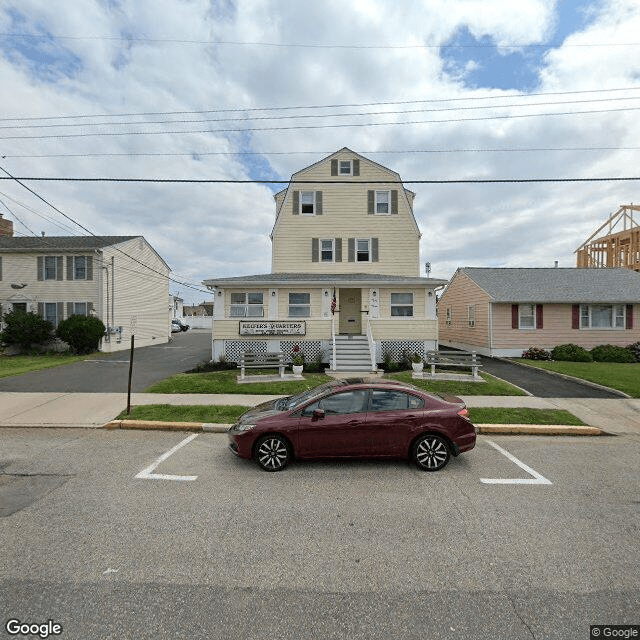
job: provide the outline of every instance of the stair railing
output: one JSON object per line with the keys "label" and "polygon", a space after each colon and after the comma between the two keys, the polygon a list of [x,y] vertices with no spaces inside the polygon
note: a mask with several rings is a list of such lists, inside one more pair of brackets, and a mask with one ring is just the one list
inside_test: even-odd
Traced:
{"label": "stair railing", "polygon": [[377,366],[375,348],[375,343],[373,337],[371,323],[369,314],[366,318],[366,330],[369,347],[371,362],[371,372],[377,372]]}
{"label": "stair railing", "polygon": [[336,317],[332,316],[331,328],[332,344],[332,354],[331,369],[332,371],[336,370],[336,345],[335,322],[335,318]]}

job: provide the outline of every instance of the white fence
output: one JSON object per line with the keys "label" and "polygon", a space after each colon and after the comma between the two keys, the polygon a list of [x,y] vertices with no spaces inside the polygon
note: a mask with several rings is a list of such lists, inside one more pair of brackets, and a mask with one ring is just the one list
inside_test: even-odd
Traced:
{"label": "white fence", "polygon": [[211,330],[213,317],[211,316],[186,316],[180,319],[194,329],[206,329]]}

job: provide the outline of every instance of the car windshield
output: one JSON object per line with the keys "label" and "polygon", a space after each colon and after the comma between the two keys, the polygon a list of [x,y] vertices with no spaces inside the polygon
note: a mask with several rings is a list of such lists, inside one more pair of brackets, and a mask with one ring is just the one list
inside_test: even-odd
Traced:
{"label": "car windshield", "polygon": [[336,382],[329,382],[296,395],[283,399],[285,401],[282,406],[278,405],[278,409],[285,410],[291,410],[296,408],[313,398],[323,394],[336,386]]}

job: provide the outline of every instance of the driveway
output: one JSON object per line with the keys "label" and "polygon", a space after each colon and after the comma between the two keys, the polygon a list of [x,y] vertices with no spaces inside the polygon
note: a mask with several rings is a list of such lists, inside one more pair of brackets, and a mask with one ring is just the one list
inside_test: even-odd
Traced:
{"label": "driveway", "polygon": [[[0,392],[66,392],[89,393],[118,393],[127,391],[129,364],[129,349],[119,352],[94,356],[73,364],[11,377],[0,379]],[[151,385],[170,376],[193,368],[204,360],[209,361],[211,357],[211,334],[209,330],[191,330],[187,332],[172,334],[172,342],[135,349],[132,382],[132,392],[141,392]]]}
{"label": "driveway", "polygon": [[542,370],[516,364],[496,358],[482,357],[482,370],[517,386],[538,397],[559,398],[620,398],[625,396],[620,394],[570,380],[548,373]]}

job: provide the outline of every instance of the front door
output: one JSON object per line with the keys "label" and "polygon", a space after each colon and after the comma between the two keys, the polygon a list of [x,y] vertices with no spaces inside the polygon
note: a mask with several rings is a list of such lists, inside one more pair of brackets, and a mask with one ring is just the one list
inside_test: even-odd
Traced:
{"label": "front door", "polygon": [[360,335],[362,332],[361,307],[361,289],[348,289],[340,288],[340,311],[339,334],[355,334]]}

